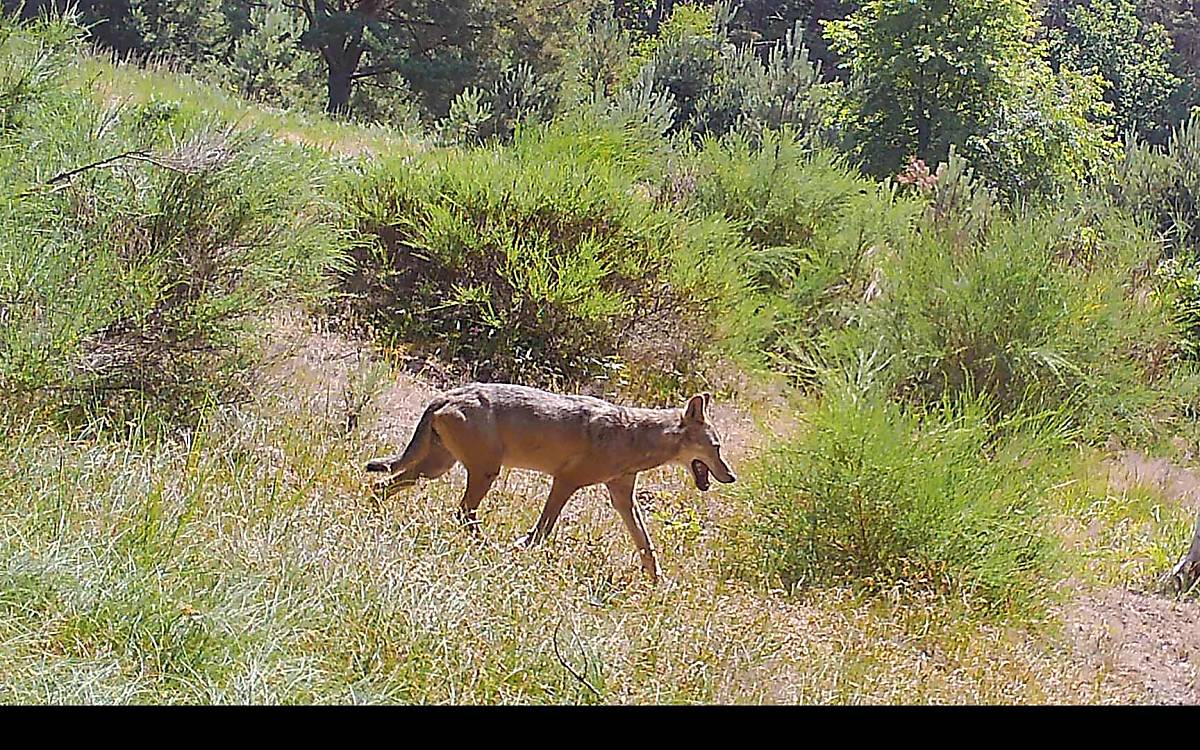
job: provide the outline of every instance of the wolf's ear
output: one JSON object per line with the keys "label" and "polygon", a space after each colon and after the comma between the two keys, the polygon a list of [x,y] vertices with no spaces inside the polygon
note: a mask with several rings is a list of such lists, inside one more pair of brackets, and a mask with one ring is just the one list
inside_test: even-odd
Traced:
{"label": "wolf's ear", "polygon": [[683,419],[685,422],[698,423],[704,423],[706,419],[705,409],[707,401],[704,393],[690,398],[683,412]]}

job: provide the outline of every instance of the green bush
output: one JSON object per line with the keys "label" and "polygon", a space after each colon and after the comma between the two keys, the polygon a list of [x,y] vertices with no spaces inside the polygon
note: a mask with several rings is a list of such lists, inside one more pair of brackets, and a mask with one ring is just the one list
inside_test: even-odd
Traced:
{"label": "green bush", "polygon": [[1132,135],[1127,141],[1122,160],[1117,165],[1115,178],[1110,191],[1119,205],[1152,222],[1163,235],[1173,253],[1194,253],[1200,246],[1200,225],[1196,222],[1200,203],[1200,112],[1173,130],[1165,146],[1157,147],[1146,144]]}
{"label": "green bush", "polygon": [[700,220],[693,222],[656,206],[648,184],[653,143],[640,142],[635,132],[578,120],[519,131],[512,145],[440,152],[370,165],[345,198],[366,240],[347,283],[369,314],[408,340],[434,348],[439,355],[471,365],[477,375],[552,384],[585,376],[609,376],[633,355],[627,350],[649,343],[636,333],[661,314],[653,335],[668,338],[674,351],[653,366],[686,378],[696,350],[712,342],[689,331],[689,320],[710,318],[719,301],[735,299],[740,277],[728,268],[738,248],[736,235],[725,222]]}
{"label": "green bush", "polygon": [[752,507],[754,536],[764,572],[787,587],[846,583],[871,590],[916,589],[954,595],[979,608],[1021,607],[1036,603],[1052,564],[1053,545],[1041,512],[1043,495],[1059,475],[1050,458],[1068,436],[1061,417],[1050,413],[1033,418],[996,420],[982,399],[951,399],[927,409],[903,407],[887,399],[871,383],[831,382],[822,400],[806,412],[797,438],[777,444],[744,472],[739,492]]}
{"label": "green bush", "polygon": [[1117,205],[1137,216],[1156,230],[1164,245],[1166,258],[1160,267],[1163,283],[1175,305],[1174,313],[1182,333],[1181,348],[1192,359],[1200,358],[1200,223],[1196,218],[1200,205],[1200,112],[1174,129],[1164,147],[1149,145],[1131,135],[1127,140],[1122,160],[1117,164],[1116,179],[1110,184],[1110,192]]}
{"label": "green bush", "polygon": [[31,110],[46,104],[46,100],[58,92],[57,83],[64,65],[80,48],[78,30],[72,24],[62,21],[39,24],[35,33],[22,33],[13,21],[0,14],[0,135],[6,136],[21,125]]}
{"label": "green bush", "polygon": [[1155,400],[1153,381],[1162,373],[1171,349],[1172,330],[1169,309],[1146,272],[1158,251],[1155,242],[1136,223],[1119,213],[1084,205],[1014,217],[995,217],[975,240],[928,222],[904,247],[881,262],[878,297],[864,305],[858,322],[839,343],[861,353],[870,351],[884,369],[892,392],[913,403],[930,403],[962,393],[985,393],[1003,413],[1075,403],[1078,417],[1096,429],[1143,430]]}
{"label": "green bush", "polygon": [[[686,160],[683,175],[690,178],[690,189],[680,199],[692,213],[724,215],[741,230],[749,247],[740,270],[757,292],[742,306],[730,309],[738,349],[760,354],[768,363],[807,380],[829,337],[855,320],[864,296],[871,293],[874,270],[881,256],[905,241],[921,205],[918,201],[898,195],[893,186],[873,184],[845,165],[843,160],[825,151],[811,149],[792,133],[767,131],[755,140],[737,133],[725,139],[706,139],[692,160]],[[796,368],[806,362],[807,375]]]}
{"label": "green bush", "polygon": [[181,417],[198,401],[229,394],[252,340],[249,321],[273,306],[320,296],[328,289],[327,271],[340,250],[329,205],[320,198],[322,168],[314,159],[259,135],[233,132],[215,123],[184,122],[180,109],[158,100],[141,107],[105,108],[41,70],[43,56],[27,54],[30,47],[56,46],[54,76],[60,76],[71,58],[75,30],[53,20],[19,31],[0,25],[0,69],[11,71],[23,67],[40,78],[45,94],[17,93],[13,109],[23,115],[0,134],[0,268],[0,389],[31,404],[119,415],[126,407],[163,407]]}
{"label": "green bush", "polygon": [[747,244],[739,271],[754,291],[725,312],[734,350],[758,354],[759,363],[788,374],[794,382],[815,386],[830,372],[875,369],[884,392],[912,404],[928,404],[964,394],[985,394],[1001,413],[1068,404],[1081,422],[1097,433],[1148,434],[1164,403],[1177,339],[1171,304],[1186,286],[1172,292],[1149,273],[1157,261],[1159,246],[1138,220],[1092,196],[1067,200],[1059,207],[1014,212],[1003,207],[955,153],[934,172],[915,161],[896,183],[875,184],[854,173],[838,159],[787,134],[767,132],[756,141],[740,135],[705,140],[693,155],[680,160],[663,191],[692,215],[721,214],[742,232]]}
{"label": "green bush", "polygon": [[[750,45],[733,43],[729,35],[733,12],[727,3],[708,8],[683,3],[675,8],[658,35],[644,38],[634,49],[625,66],[625,90],[648,91],[668,100],[672,104],[670,132],[698,136],[723,136],[738,130],[751,135],[786,128],[814,139],[822,136],[824,94],[815,65],[802,42],[802,25],[798,25],[762,59]],[[604,92],[605,87],[596,85],[603,67],[595,64],[586,70],[587,81],[594,91]]]}
{"label": "green bush", "polygon": [[506,70],[486,92],[469,86],[451,101],[449,111],[441,126],[445,140],[455,144],[477,143],[492,138],[510,141],[520,123],[534,124],[548,120],[554,104],[552,88],[547,80],[536,74],[531,66],[521,63]]}

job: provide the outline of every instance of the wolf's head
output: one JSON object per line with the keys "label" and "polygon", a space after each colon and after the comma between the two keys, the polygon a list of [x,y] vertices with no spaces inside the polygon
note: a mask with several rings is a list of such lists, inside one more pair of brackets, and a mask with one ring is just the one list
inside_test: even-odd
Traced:
{"label": "wolf's head", "polygon": [[710,487],[709,476],[710,472],[721,483],[733,483],[737,478],[720,454],[722,440],[715,428],[708,420],[706,412],[711,400],[710,394],[704,393],[692,397],[684,408],[681,417],[683,427],[684,440],[678,459],[687,464],[692,473],[697,488],[704,492]]}

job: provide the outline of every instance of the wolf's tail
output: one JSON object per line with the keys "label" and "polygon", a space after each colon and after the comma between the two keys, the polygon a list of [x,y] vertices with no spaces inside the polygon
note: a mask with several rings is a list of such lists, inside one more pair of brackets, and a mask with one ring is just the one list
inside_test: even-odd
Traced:
{"label": "wolf's tail", "polygon": [[386,472],[393,473],[414,464],[424,458],[428,452],[432,443],[437,437],[432,427],[432,421],[435,411],[445,405],[445,401],[439,398],[430,403],[424,412],[407,447],[402,454],[372,460],[367,463],[366,468],[367,472]]}

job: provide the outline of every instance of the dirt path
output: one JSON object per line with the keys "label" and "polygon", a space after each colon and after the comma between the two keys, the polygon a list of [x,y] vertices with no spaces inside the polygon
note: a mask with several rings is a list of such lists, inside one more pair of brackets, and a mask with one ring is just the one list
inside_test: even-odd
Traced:
{"label": "dirt path", "polygon": [[[1200,604],[1194,599],[1178,599],[1116,588],[1083,593],[1067,607],[1063,616],[1076,654],[1091,671],[1112,673],[1144,690],[1146,702],[1200,704]],[[1105,463],[1110,490],[1120,492],[1137,487],[1153,487],[1163,498],[1193,509],[1200,509],[1200,471],[1178,466],[1166,459],[1148,457],[1134,451],[1122,451]]]}
{"label": "dirt path", "polygon": [[1166,459],[1149,457],[1134,451],[1122,451],[1105,463],[1111,488],[1120,491],[1136,487],[1148,487],[1156,489],[1162,496],[1189,508],[1200,510],[1200,471],[1178,466]]}
{"label": "dirt path", "polygon": [[1181,601],[1117,589],[1110,589],[1083,595],[1069,606],[1065,616],[1076,653],[1090,671],[1110,673],[1143,689],[1148,702],[1174,704],[1200,704],[1200,609],[1194,601]]}

